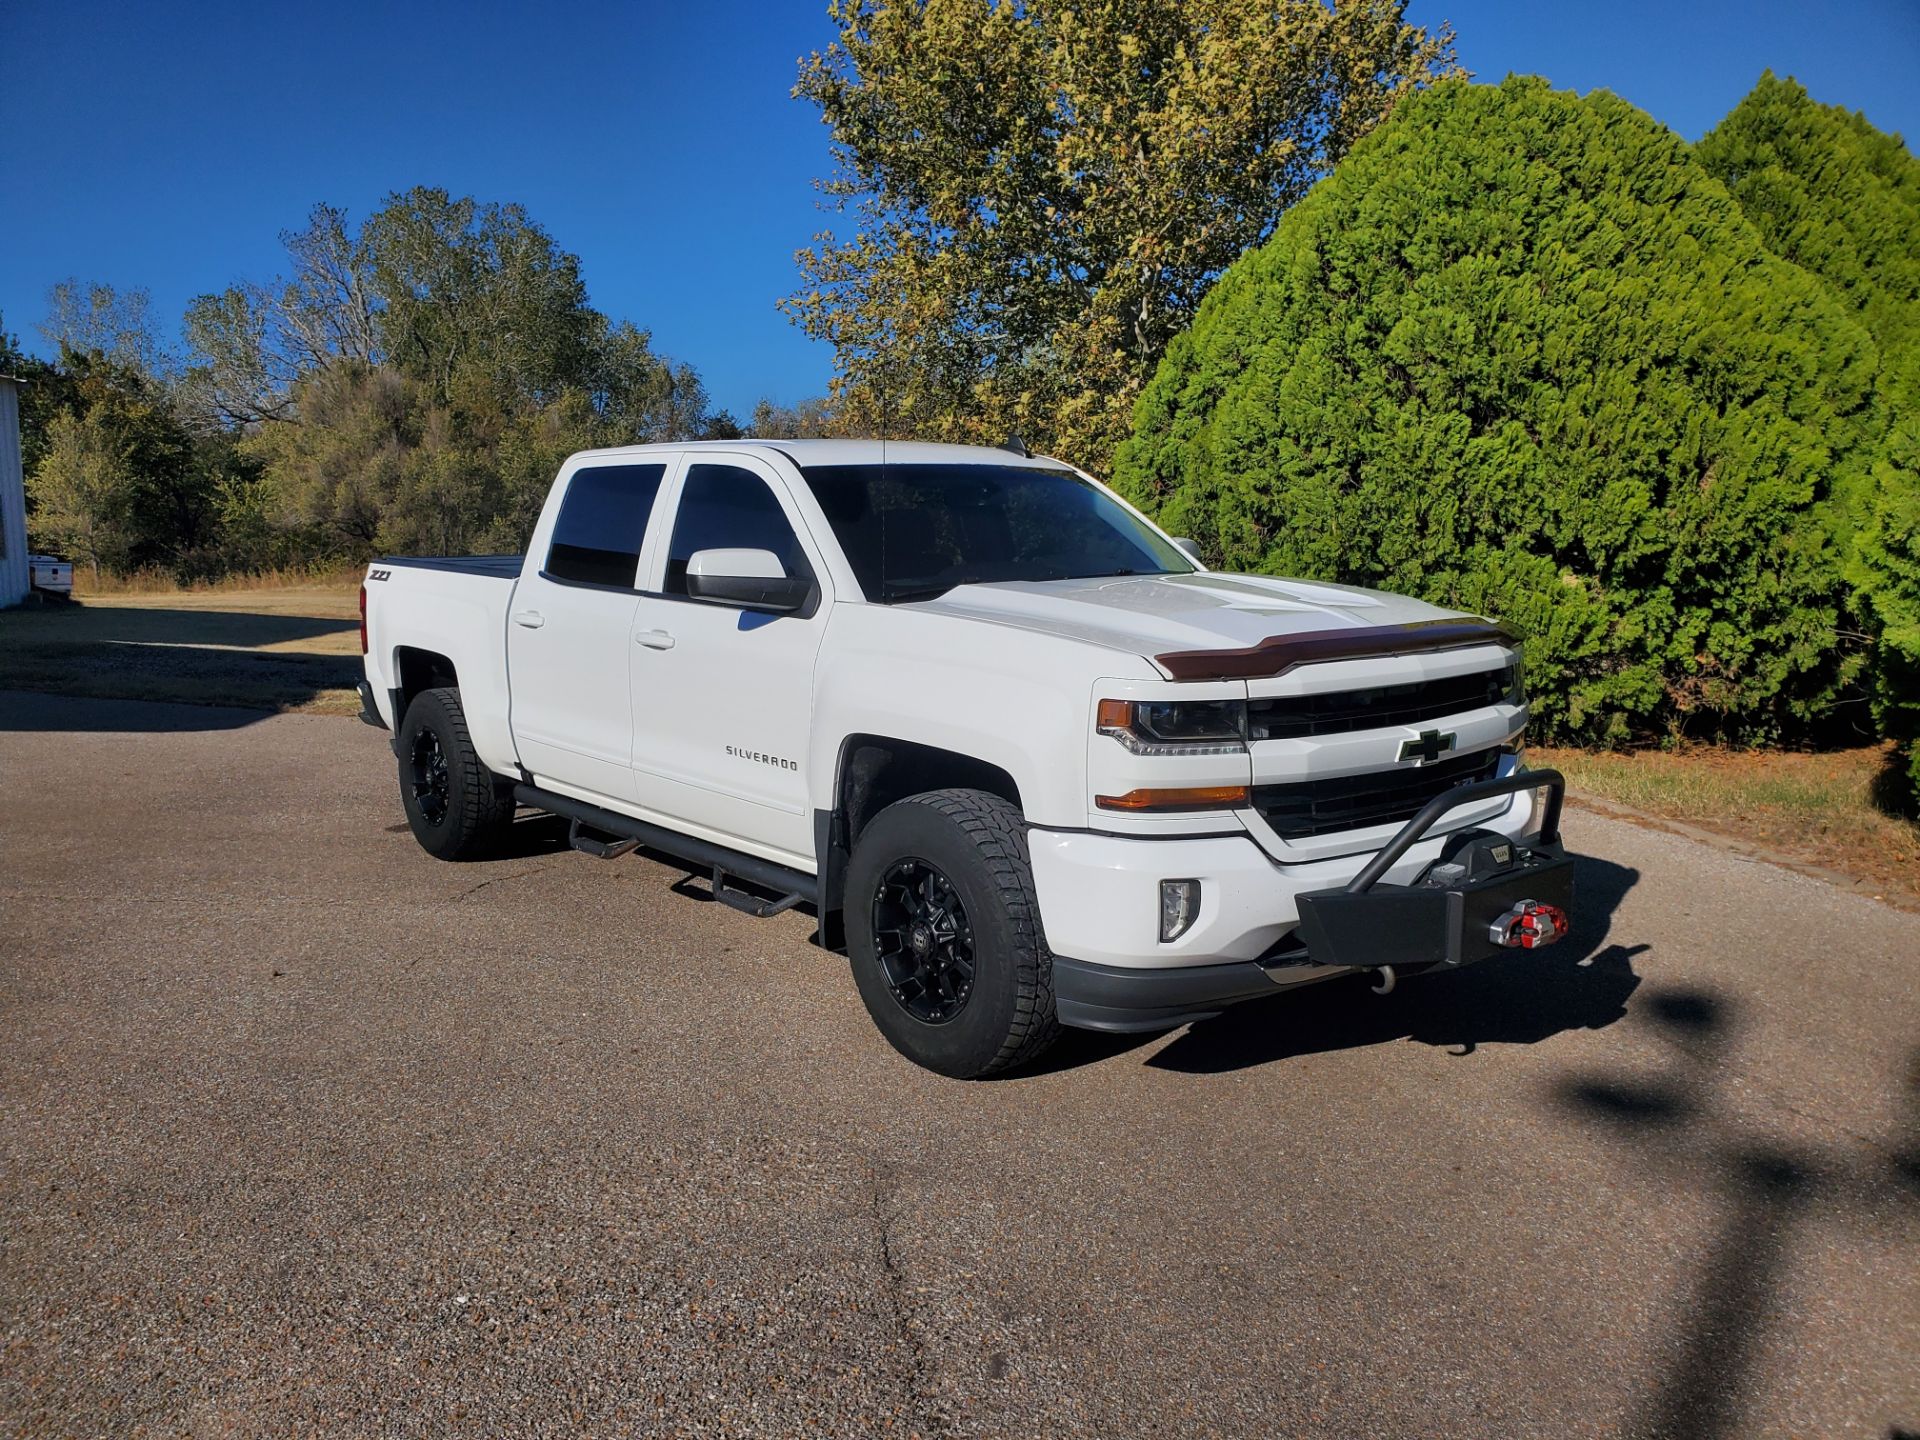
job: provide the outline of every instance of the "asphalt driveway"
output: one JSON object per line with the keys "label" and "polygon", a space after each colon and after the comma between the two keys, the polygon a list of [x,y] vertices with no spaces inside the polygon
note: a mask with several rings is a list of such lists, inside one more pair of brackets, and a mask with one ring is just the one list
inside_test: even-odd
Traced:
{"label": "asphalt driveway", "polygon": [[565,850],[552,824],[525,822],[517,856],[476,866],[435,863],[405,833],[383,734],[344,719],[0,694],[0,1429],[15,1434],[436,1433],[987,1436],[1896,1435],[1920,1429],[1920,918],[1672,836],[1572,813],[1568,838],[1583,854],[1581,929],[1567,945],[1376,996],[1344,981],[1148,1040],[1071,1039],[1040,1073],[965,1085],[918,1072],[884,1046],[861,1010],[843,960],[810,945],[807,916],[748,919],[643,857],[605,863]]}

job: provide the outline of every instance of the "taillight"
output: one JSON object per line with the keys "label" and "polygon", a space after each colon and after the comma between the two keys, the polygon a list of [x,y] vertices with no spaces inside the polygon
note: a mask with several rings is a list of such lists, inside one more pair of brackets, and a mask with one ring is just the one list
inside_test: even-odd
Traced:
{"label": "taillight", "polygon": [[369,652],[369,644],[367,624],[367,589],[363,582],[359,592],[359,630],[360,652],[364,657]]}

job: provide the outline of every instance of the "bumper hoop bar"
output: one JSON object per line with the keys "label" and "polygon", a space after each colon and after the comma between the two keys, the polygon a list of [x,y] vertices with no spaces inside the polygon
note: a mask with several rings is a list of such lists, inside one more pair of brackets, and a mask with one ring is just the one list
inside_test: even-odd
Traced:
{"label": "bumper hoop bar", "polygon": [[1565,779],[1556,769],[1518,770],[1509,776],[1459,785],[1435,797],[1410,819],[1345,887],[1347,894],[1358,895],[1369,891],[1446,813],[1459,807],[1502,795],[1546,788],[1549,794],[1536,843],[1550,847],[1559,844],[1559,826],[1565,791]]}

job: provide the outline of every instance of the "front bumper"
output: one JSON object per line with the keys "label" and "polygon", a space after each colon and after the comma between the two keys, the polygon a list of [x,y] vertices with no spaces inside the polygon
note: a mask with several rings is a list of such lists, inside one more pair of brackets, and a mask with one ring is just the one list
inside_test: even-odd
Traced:
{"label": "front bumper", "polygon": [[1167,1029],[1215,1016],[1232,1005],[1345,972],[1340,967],[1318,966],[1290,955],[1271,962],[1245,961],[1152,969],[1103,965],[1056,956],[1052,966],[1057,1015],[1062,1024],[1078,1028],[1124,1033]]}
{"label": "front bumper", "polygon": [[[1557,842],[1563,782],[1558,773],[1543,769],[1457,787],[1420,811],[1377,853],[1312,864],[1275,865],[1250,842],[1234,837],[1152,842],[1035,831],[1030,834],[1037,891],[1054,964],[1055,998],[1063,1024],[1119,1031],[1165,1028],[1214,1015],[1234,1003],[1357,969],[1458,967],[1503,951],[1489,939],[1490,922],[1518,901],[1534,900],[1566,908],[1572,904],[1572,866]],[[1173,945],[1153,945],[1160,878],[1201,879],[1202,909],[1193,927]],[[1493,825],[1433,839],[1427,834],[1447,811],[1504,795],[1517,800]],[[1549,793],[1538,836],[1512,845],[1528,827],[1533,808],[1521,797],[1540,788]],[[1471,871],[1457,863],[1477,838],[1482,843]],[[1487,863],[1487,842],[1499,863]]]}

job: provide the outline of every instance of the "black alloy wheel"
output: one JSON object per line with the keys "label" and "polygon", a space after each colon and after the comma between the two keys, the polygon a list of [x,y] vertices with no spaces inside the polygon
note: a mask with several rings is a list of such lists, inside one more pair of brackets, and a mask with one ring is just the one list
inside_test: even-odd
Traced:
{"label": "black alloy wheel", "polygon": [[437,730],[423,727],[415,734],[410,752],[410,783],[414,799],[422,817],[428,825],[436,827],[444,824],[450,808],[451,778],[446,754]]}
{"label": "black alloy wheel", "polygon": [[1040,922],[1024,817],[1018,805],[1000,796],[966,787],[915,794],[887,806],[860,827],[846,869],[844,919],[850,965],[864,1006],[886,1040],[906,1058],[938,1074],[968,1079],[999,1073],[1034,1060],[1060,1032],[1052,986],[1052,960]]}
{"label": "black alloy wheel", "polygon": [[493,854],[510,829],[516,809],[511,782],[491,772],[474,748],[456,688],[438,687],[419,692],[406,707],[396,740],[397,778],[410,829],[423,849],[441,860],[471,860]]}
{"label": "black alloy wheel", "polygon": [[937,867],[916,856],[891,863],[883,873],[872,902],[872,926],[877,958],[891,996],[913,1018],[925,1024],[948,1024],[964,1010],[973,991],[975,964],[973,932],[966,911],[952,882]]}

